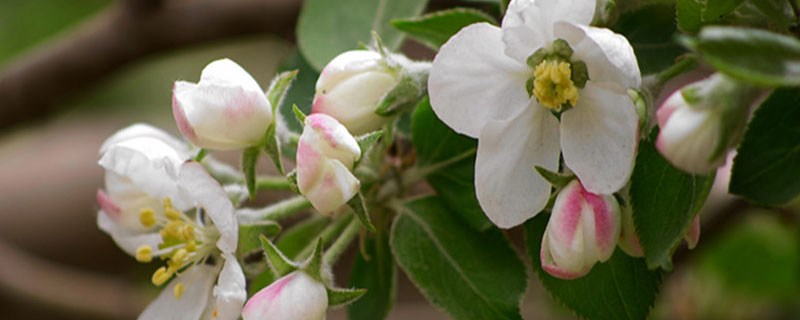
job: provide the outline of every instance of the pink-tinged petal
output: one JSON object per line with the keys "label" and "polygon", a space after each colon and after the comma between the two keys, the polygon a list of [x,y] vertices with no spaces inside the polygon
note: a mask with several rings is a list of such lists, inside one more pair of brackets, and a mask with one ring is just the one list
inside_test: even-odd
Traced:
{"label": "pink-tinged petal", "polygon": [[193,89],[196,85],[191,83],[180,81],[176,81],[173,88],[172,105],[172,111],[178,128],[182,135],[195,144],[201,143],[198,138],[187,118],[176,97],[177,93],[180,91],[182,92]]}
{"label": "pink-tinged petal", "polygon": [[534,168],[540,166],[553,171],[557,170],[559,157],[558,120],[546,109],[533,103],[516,117],[503,121],[491,121],[486,125],[479,138],[475,171],[476,194],[482,208],[490,220],[500,228],[509,228],[518,225],[535,215],[545,207],[550,193],[551,185],[539,175]]}
{"label": "pink-tinged petal", "polygon": [[314,101],[313,113],[324,113],[336,119],[354,135],[362,135],[379,129],[392,118],[379,116],[375,112],[382,98],[396,86],[399,80],[395,75],[386,71],[365,71],[351,76],[338,83],[335,87],[323,92],[318,91]]}
{"label": "pink-tinged petal", "polygon": [[361,151],[356,140],[343,125],[334,118],[325,114],[312,114],[307,117],[305,123],[311,129],[307,134],[305,128],[303,134],[307,137],[304,139],[301,135],[301,140],[305,140],[310,145],[326,157],[338,160],[351,170],[354,164],[361,156]]}
{"label": "pink-tinged petal", "polygon": [[596,0],[525,0],[523,1],[512,1],[502,22],[503,36],[503,41],[505,45],[505,53],[516,60],[524,63],[526,59],[538,49],[542,47],[550,47],[552,41],[559,37],[553,35],[559,27],[553,25],[560,21],[584,25],[588,25],[594,16]]}
{"label": "pink-tinged petal", "polygon": [[572,47],[574,53],[571,58],[574,62],[579,60],[585,62],[588,68],[589,79],[597,85],[613,90],[620,94],[626,94],[628,88],[638,88],[641,83],[641,76],[635,54],[632,47],[625,37],[605,28],[599,28],[559,21],[556,25],[555,33],[556,37],[565,39]]}
{"label": "pink-tinged petal", "polygon": [[578,104],[562,114],[560,131],[561,145],[565,163],[578,177],[588,191],[599,194],[611,194],[622,188],[628,181],[632,171],[638,138],[638,117],[632,102],[627,94],[619,94],[596,86],[590,81],[579,93]]}
{"label": "pink-tinged petal", "polygon": [[238,239],[238,223],[234,214],[234,207],[221,185],[212,177],[207,173],[202,165],[194,161],[188,161],[181,166],[179,176],[179,180],[182,187],[189,196],[196,201],[199,206],[203,207],[215,226],[220,231],[221,236],[217,244],[218,248],[224,253],[230,253],[236,250]]}
{"label": "pink-tinged petal", "polygon": [[558,266],[553,259],[552,255],[550,252],[550,247],[547,229],[543,236],[540,252],[540,260],[542,269],[551,275],[557,278],[568,280],[576,279],[585,275],[591,270],[591,266],[578,271],[569,271]]}
{"label": "pink-tinged petal", "polygon": [[304,188],[299,186],[302,193],[320,213],[331,215],[353,197],[357,194],[360,189],[360,181],[342,163],[337,160],[329,159],[324,159],[318,168],[320,172],[318,179],[311,184],[309,188]]}
{"label": "pink-tinged petal", "polygon": [[680,90],[676,90],[666,99],[658,109],[656,113],[656,117],[657,121],[659,127],[663,128],[666,124],[668,120],[677,109],[684,107],[689,107],[685,100]]}
{"label": "pink-tinged petal", "polygon": [[[209,297],[219,268],[208,265],[199,264],[183,272],[174,279],[164,288],[156,299],[150,303],[147,307],[140,315],[138,319],[143,320],[186,319],[200,319],[209,301]],[[173,290],[178,283],[182,283],[185,288],[184,292],[177,300],[174,296]]]}
{"label": "pink-tinged petal", "polygon": [[245,276],[241,267],[234,256],[229,253],[224,253],[222,258],[226,261],[219,275],[217,283],[213,290],[213,294],[215,298],[216,319],[223,320],[233,320],[238,319],[242,311],[242,308],[245,302],[247,293],[245,287],[246,283]]}
{"label": "pink-tinged petal", "polygon": [[686,241],[689,249],[694,249],[699,241],[700,231],[700,219],[699,214],[695,216],[689,229],[685,235],[684,238]]}
{"label": "pink-tinged petal", "polygon": [[708,108],[691,107],[683,106],[673,111],[660,129],[655,145],[657,149],[671,164],[680,169],[691,173],[705,175],[724,163],[726,157],[710,160],[712,153],[721,139],[720,118]]}
{"label": "pink-tinged petal", "polygon": [[159,233],[143,233],[131,230],[124,225],[119,224],[105,212],[101,210],[98,212],[97,219],[97,224],[100,229],[108,234],[113,240],[123,251],[131,256],[136,256],[136,252],[137,248],[143,245],[147,245],[153,248],[158,248],[158,245],[162,242]]}
{"label": "pink-tinged petal", "polygon": [[323,285],[301,271],[296,271],[285,276],[258,292],[247,302],[242,312],[243,320],[260,320],[264,319],[275,320],[319,320],[324,319],[328,304],[327,291]]}
{"label": "pink-tinged petal", "polygon": [[113,201],[102,189],[98,189],[96,197],[98,204],[103,211],[111,217],[115,219],[122,213],[122,209],[115,203]]}
{"label": "pink-tinged petal", "polygon": [[457,132],[476,138],[480,135],[485,124],[492,120],[505,120],[517,114],[528,105],[529,98],[525,88],[525,83],[532,73],[523,62],[516,61],[504,55],[500,29],[486,23],[478,23],[463,28],[443,45],[433,62],[428,84],[431,106],[438,117]]}
{"label": "pink-tinged petal", "polygon": [[324,67],[316,83],[316,92],[319,93],[331,90],[342,82],[360,73],[382,69],[380,62],[383,58],[378,52],[369,50],[352,50],[343,53],[337,56]]}
{"label": "pink-tinged petal", "polygon": [[151,125],[142,123],[136,123],[120,130],[104,141],[99,151],[100,155],[104,154],[111,146],[121,142],[144,137],[149,137],[159,140],[176,150],[178,154],[188,156],[188,147],[185,142],[178,139],[165,131]]}

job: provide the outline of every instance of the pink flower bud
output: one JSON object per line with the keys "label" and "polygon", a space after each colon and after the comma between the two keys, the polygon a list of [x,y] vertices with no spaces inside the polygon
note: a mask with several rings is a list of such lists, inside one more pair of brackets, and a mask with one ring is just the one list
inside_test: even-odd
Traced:
{"label": "pink flower bud", "polygon": [[353,50],[341,54],[332,60],[322,71],[316,85],[316,92],[313,104],[313,113],[323,113],[334,117],[346,127],[353,135],[361,135],[378,129],[386,122],[387,118],[376,115],[375,111],[383,97],[398,84],[399,79],[386,65],[381,55],[375,51],[363,50]]}
{"label": "pink flower bud", "polygon": [[200,82],[196,84],[182,81],[175,82],[173,93],[173,113],[181,133],[194,144],[202,148],[223,150],[240,149],[254,145],[260,142],[272,120],[272,108],[260,86],[242,67],[228,59],[221,59],[211,63],[203,69]]}
{"label": "pink flower bud", "polygon": [[297,176],[299,189],[320,213],[331,214],[354,196],[360,190],[360,182],[352,173],[355,162],[360,158],[361,152],[357,142],[344,126],[335,119],[325,114],[312,114],[306,118],[304,130],[298,142],[297,165]]}
{"label": "pink flower bud", "polygon": [[620,233],[620,208],[615,198],[611,195],[599,195],[591,193],[585,190],[578,180],[573,180],[557,196],[542,242],[540,257],[543,269],[555,277],[565,279],[572,279],[580,277],[588,273],[595,263],[607,261],[613,253]]}
{"label": "pink flower bud", "polygon": [[700,174],[706,174],[717,167],[723,164],[725,157],[723,156],[712,159],[713,152],[723,138],[720,126],[720,116],[710,108],[695,108],[688,105],[680,91],[675,91],[662,105],[658,110],[656,115],[660,130],[656,143],[656,147],[665,158],[678,168],[691,173]]}
{"label": "pink flower bud", "polygon": [[295,271],[274,282],[251,297],[245,305],[242,314],[243,320],[320,320],[325,318],[328,302],[327,292],[323,284],[315,280],[302,271]]}

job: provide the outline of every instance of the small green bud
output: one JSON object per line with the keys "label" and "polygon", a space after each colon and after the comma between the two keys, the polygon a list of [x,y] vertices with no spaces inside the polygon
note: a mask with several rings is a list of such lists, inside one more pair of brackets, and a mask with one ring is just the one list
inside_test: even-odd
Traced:
{"label": "small green bud", "polygon": [[571,79],[577,88],[584,88],[586,83],[589,79],[588,69],[586,63],[582,61],[571,62]]}

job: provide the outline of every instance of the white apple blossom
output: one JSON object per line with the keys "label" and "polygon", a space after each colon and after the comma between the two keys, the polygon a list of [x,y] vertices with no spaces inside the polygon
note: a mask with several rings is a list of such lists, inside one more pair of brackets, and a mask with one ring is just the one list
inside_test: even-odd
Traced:
{"label": "white apple blossom", "polygon": [[[157,129],[142,125],[137,125],[121,131],[108,139],[101,148],[102,157],[99,162],[106,170],[106,191],[98,190],[98,202],[101,209],[98,215],[98,226],[110,235],[123,250],[141,262],[150,262],[156,255],[167,259],[167,263],[153,274],[152,282],[159,286],[176,276],[160,295],[144,310],[138,319],[237,319],[246,298],[244,274],[234,255],[238,239],[238,225],[232,204],[223,188],[196,162],[184,162],[183,144]],[[184,213],[193,210],[194,214]]]}
{"label": "white apple blossom", "polygon": [[173,113],[177,124],[182,134],[194,144],[202,148],[223,150],[240,149],[255,145],[261,141],[273,119],[272,108],[264,92],[255,80],[239,65],[228,59],[221,59],[212,62],[203,69],[199,83],[195,84],[183,81],[176,81],[173,90]]}
{"label": "white apple blossom", "polygon": [[572,180],[558,195],[555,201],[551,215],[543,237],[540,254],[541,263],[544,270],[553,276],[564,279],[572,279],[580,277],[588,273],[596,262],[603,262],[609,259],[615,250],[621,229],[621,218],[620,207],[613,195],[598,195],[587,191],[578,180]]}
{"label": "white apple blossom", "polygon": [[264,319],[277,320],[320,320],[325,318],[328,302],[326,287],[303,271],[295,271],[277,280],[251,297],[247,302],[242,312],[243,320],[260,320]]}
{"label": "white apple blossom", "polygon": [[361,151],[355,138],[350,134],[346,128],[335,119],[325,114],[316,113],[308,116],[305,120],[304,130],[299,139],[296,159],[298,188],[318,211],[325,214],[332,214],[359,192],[360,182],[353,174],[354,165],[361,155]]}
{"label": "white apple blossom", "polygon": [[559,166],[559,156],[562,152],[566,164],[580,179],[588,191],[601,194],[610,194],[620,189],[630,177],[637,143],[638,119],[626,89],[640,86],[641,77],[632,48],[624,37],[609,30],[588,26],[595,12],[595,0],[513,0],[499,28],[486,23],[473,24],[461,30],[444,44],[434,60],[428,84],[431,104],[438,117],[457,132],[479,139],[475,179],[477,198],[488,217],[499,227],[507,228],[518,225],[542,210],[547,202],[551,187],[534,169],[535,165],[555,172]]}
{"label": "white apple blossom", "polygon": [[391,118],[378,116],[375,112],[382,98],[399,83],[398,73],[391,70],[380,53],[369,50],[353,50],[342,53],[329,62],[322,71],[316,83],[316,93],[314,99],[312,113],[325,113],[341,122],[352,134],[359,135],[364,134],[378,129]]}

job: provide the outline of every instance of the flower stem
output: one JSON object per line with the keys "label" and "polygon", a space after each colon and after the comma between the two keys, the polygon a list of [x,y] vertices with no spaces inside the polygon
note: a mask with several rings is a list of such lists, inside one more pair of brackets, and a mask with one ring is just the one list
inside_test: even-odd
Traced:
{"label": "flower stem", "polygon": [[251,221],[271,220],[276,221],[287,217],[293,214],[310,208],[311,206],[310,202],[303,196],[297,196],[292,198],[286,199],[263,208],[254,210],[250,209],[245,209],[239,210],[239,215],[240,219],[246,222]]}
{"label": "flower stem", "polygon": [[659,89],[667,82],[673,78],[679,75],[689,71],[697,67],[697,59],[692,55],[688,55],[667,69],[661,72],[657,76],[657,84],[659,85]]}
{"label": "flower stem", "polygon": [[[354,219],[354,215],[348,214],[342,217],[341,217],[330,224],[320,233],[319,238],[321,238],[324,246],[329,243],[338,235],[342,232],[346,225],[354,223],[360,223],[358,220]],[[316,245],[316,241],[310,241],[303,249],[294,259],[296,261],[303,260],[307,258],[311,254],[313,250]]]}
{"label": "flower stem", "polygon": [[256,190],[288,190],[290,189],[288,180],[282,176],[259,176],[256,180]]}
{"label": "flower stem", "polygon": [[346,249],[361,229],[361,222],[353,218],[341,234],[335,241],[327,250],[324,254],[323,259],[324,264],[329,265],[333,265],[340,256]]}
{"label": "flower stem", "polygon": [[207,149],[201,148],[197,153],[194,158],[194,161],[201,162],[205,157],[208,153]]}

